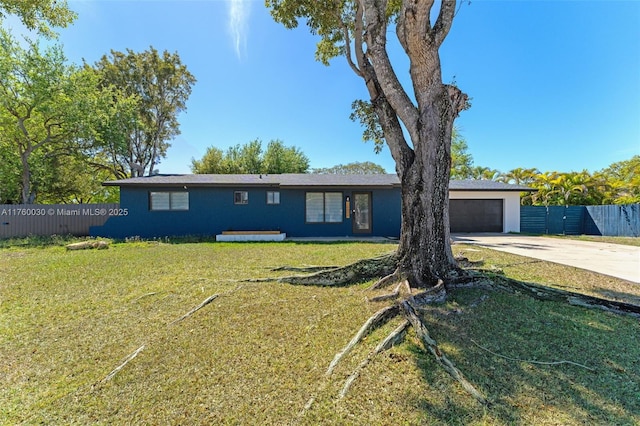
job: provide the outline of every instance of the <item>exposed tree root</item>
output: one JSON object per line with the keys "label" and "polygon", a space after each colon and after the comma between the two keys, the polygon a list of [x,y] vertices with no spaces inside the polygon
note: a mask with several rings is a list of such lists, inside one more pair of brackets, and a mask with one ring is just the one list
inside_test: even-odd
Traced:
{"label": "exposed tree root", "polygon": [[464,257],[464,252],[459,252],[458,254],[454,256],[454,258],[457,262],[459,266],[466,269],[469,268],[473,269],[478,267],[484,264],[484,259],[480,259],[475,261],[470,261],[465,255]]}
{"label": "exposed tree root", "polygon": [[338,363],[345,356],[367,335],[377,328],[389,321],[392,318],[399,314],[399,305],[391,305],[380,310],[373,314],[364,324],[352,339],[341,351],[337,353],[326,371],[325,375],[330,376]]}
{"label": "exposed tree root", "polygon": [[483,394],[480,392],[466,379],[462,373],[442,352],[439,348],[436,341],[431,337],[425,325],[416,312],[409,299],[400,304],[403,313],[411,323],[412,326],[425,347],[433,354],[439,364],[454,378],[462,385],[464,389],[474,397],[480,403],[485,405],[489,403]]}
{"label": "exposed tree root", "polygon": [[[375,329],[385,324],[400,313],[404,314],[405,322],[395,330],[369,354],[367,358],[360,363],[348,378],[345,383],[339,397],[344,398],[353,383],[364,369],[376,355],[392,346],[404,338],[407,328],[411,325],[427,350],[433,354],[439,364],[454,378],[478,401],[483,404],[487,404],[486,398],[477,390],[439,349],[435,340],[430,336],[426,327],[423,322],[415,311],[414,306],[423,306],[428,304],[442,302],[446,297],[446,289],[441,279],[436,286],[411,297],[409,282],[405,280],[397,286],[392,294],[400,292],[401,286],[406,286],[409,292],[408,298],[401,302],[382,309],[370,317],[346,346],[335,355],[325,375],[330,376],[341,359],[345,356],[368,334]],[[389,295],[383,295],[386,299]]]}
{"label": "exposed tree root", "polygon": [[305,266],[301,267],[285,266],[273,268],[270,270],[273,272],[281,271],[302,272],[309,272],[307,273],[315,272],[319,272],[331,270],[339,268],[338,266]]}
{"label": "exposed tree root", "polygon": [[592,309],[599,309],[619,314],[624,314],[636,317],[640,317],[640,306],[623,302],[615,301],[563,290],[515,280],[501,275],[497,275],[490,278],[495,285],[503,289],[510,291],[518,291],[540,300],[547,300],[565,302],[571,305],[584,307]]}
{"label": "exposed tree root", "polygon": [[436,286],[432,287],[413,296],[408,299],[415,305],[419,306],[423,306],[434,303],[441,303],[445,301],[447,295],[445,286],[443,281],[439,280]]}
{"label": "exposed tree root", "polygon": [[[417,294],[413,295],[410,283],[399,271],[394,253],[371,259],[365,259],[343,267],[327,269],[319,267],[278,269],[314,272],[308,275],[300,275],[263,280],[283,282],[300,285],[332,286],[352,284],[382,276],[369,290],[396,285],[391,292],[370,298],[367,301],[374,302],[403,298],[392,305],[379,310],[368,319],[345,347],[335,355],[326,372],[325,377],[331,376],[339,362],[351,352],[353,348],[375,329],[380,327],[398,315],[404,316],[406,320],[369,353],[347,378],[338,398],[344,398],[360,374],[377,355],[402,341],[405,337],[409,326],[413,327],[417,336],[426,350],[433,355],[439,365],[453,378],[475,399],[483,405],[488,405],[489,401],[464,375],[439,348],[436,341],[430,336],[428,329],[416,310],[431,304],[444,302],[448,290],[459,288],[476,287],[520,292],[541,300],[563,301],[572,305],[602,309],[607,311],[640,317],[640,306],[599,298],[534,284],[517,281],[504,276],[499,268],[479,269],[483,262],[469,262],[464,256],[457,259],[466,268],[455,271],[447,277],[447,283],[439,280],[437,285]],[[570,364],[593,371],[589,367],[570,361],[553,361],[555,362],[525,361],[547,365]],[[304,415],[316,399],[312,396],[299,415]],[[327,384],[326,379],[318,390],[324,389]],[[495,353],[493,355],[509,358]]]}
{"label": "exposed tree root", "polygon": [[377,302],[387,300],[395,299],[399,297],[402,289],[405,289],[406,293],[411,294],[411,289],[407,280],[403,280],[402,282],[398,283],[394,290],[392,292],[378,296],[372,297],[367,300],[370,302]]}
{"label": "exposed tree root", "polygon": [[366,359],[361,362],[347,379],[339,395],[341,399],[345,397],[354,381],[358,378],[361,372],[372,360],[376,356],[382,352],[387,350],[403,341],[409,326],[411,325],[409,321],[406,320],[390,334],[368,355]]}
{"label": "exposed tree root", "polygon": [[374,290],[385,287],[401,280],[398,268],[396,268],[394,272],[390,274],[385,276],[381,279],[377,281],[374,285],[369,288],[372,290]]}
{"label": "exposed tree root", "polygon": [[144,345],[140,347],[126,358],[122,364],[121,364],[109,373],[101,382],[103,383],[111,379],[121,370],[133,359],[144,349]]}
{"label": "exposed tree root", "polygon": [[298,275],[282,277],[273,279],[251,279],[245,281],[252,282],[280,282],[295,285],[324,286],[336,286],[347,285],[368,280],[382,276],[388,275],[396,269],[396,264],[395,253],[392,253],[373,258],[360,260],[349,265],[336,268],[323,270],[307,275]]}
{"label": "exposed tree root", "polygon": [[197,306],[185,314],[181,317],[171,322],[169,325],[172,325],[185,319],[193,314],[216,299],[219,295],[220,294],[215,294],[207,298]]}
{"label": "exposed tree root", "polygon": [[151,292],[144,294],[136,298],[135,301],[139,301],[141,299],[158,294],[158,292]]}

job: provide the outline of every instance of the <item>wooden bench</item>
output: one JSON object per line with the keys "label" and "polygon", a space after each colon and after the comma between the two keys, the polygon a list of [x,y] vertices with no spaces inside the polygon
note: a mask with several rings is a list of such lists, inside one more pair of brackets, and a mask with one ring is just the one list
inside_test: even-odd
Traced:
{"label": "wooden bench", "polygon": [[279,231],[224,231],[220,234],[216,235],[216,241],[236,242],[243,241],[283,241],[286,237],[286,233],[282,233]]}

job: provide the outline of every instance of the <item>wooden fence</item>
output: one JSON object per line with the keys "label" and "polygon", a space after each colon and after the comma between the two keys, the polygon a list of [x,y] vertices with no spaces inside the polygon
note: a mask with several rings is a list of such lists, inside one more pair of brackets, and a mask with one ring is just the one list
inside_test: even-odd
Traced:
{"label": "wooden fence", "polygon": [[103,225],[109,217],[126,214],[119,208],[119,204],[45,204],[17,205],[0,205],[0,238],[24,237],[31,235],[41,236],[56,235],[88,236],[90,227]]}
{"label": "wooden fence", "polygon": [[581,206],[521,206],[520,214],[521,220],[520,228],[522,233],[545,234],[583,235],[621,236],[640,237],[640,204],[625,205]]}

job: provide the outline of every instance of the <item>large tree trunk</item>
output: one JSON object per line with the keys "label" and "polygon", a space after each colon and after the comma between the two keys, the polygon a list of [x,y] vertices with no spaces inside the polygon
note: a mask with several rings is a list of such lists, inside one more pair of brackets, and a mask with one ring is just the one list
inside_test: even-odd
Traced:
{"label": "large tree trunk", "polygon": [[[386,49],[387,25],[386,3],[373,0],[360,0],[362,17],[366,27],[365,37],[367,52],[361,51],[360,67],[386,140],[396,164],[402,187],[402,221],[400,245],[398,251],[399,263],[398,274],[416,287],[433,287],[441,279],[445,281],[458,270],[451,251],[449,231],[448,198],[451,161],[451,138],[454,120],[467,105],[467,96],[454,86],[442,83],[439,49],[451,26],[455,9],[455,1],[442,2],[435,26],[429,26],[432,1],[406,1],[402,3],[396,25],[397,36],[410,60],[409,69],[413,86],[413,99],[407,93],[396,76]],[[404,125],[411,144],[405,138],[400,122]]]}
{"label": "large tree trunk", "polygon": [[439,161],[435,159],[440,156],[437,151],[444,151],[443,143],[422,143],[427,148],[416,152],[414,164],[402,174],[402,219],[400,243],[398,248],[399,274],[411,282],[414,287],[430,287],[436,285],[439,279],[445,280],[458,269],[453,256],[450,244],[449,219],[448,207],[449,201],[449,161]]}

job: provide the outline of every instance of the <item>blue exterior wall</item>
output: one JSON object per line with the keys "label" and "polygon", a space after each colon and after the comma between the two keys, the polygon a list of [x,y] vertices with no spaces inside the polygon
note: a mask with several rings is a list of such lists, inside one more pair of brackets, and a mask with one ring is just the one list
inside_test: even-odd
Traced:
{"label": "blue exterior wall", "polygon": [[[372,229],[371,236],[399,237],[401,221],[401,196],[399,188],[382,189],[378,188],[338,189],[332,188],[291,189],[260,187],[245,188],[241,187],[226,188],[196,187],[188,188],[189,196],[189,211],[151,211],[149,207],[149,191],[183,191],[181,187],[162,187],[144,188],[120,187],[120,209],[127,209],[127,216],[111,217],[103,226],[91,228],[91,235],[115,238],[121,238],[137,236],[144,238],[193,235],[212,236],[231,230],[277,230],[286,233],[288,237],[353,236],[351,219],[345,217],[346,208],[345,203],[347,195],[352,198],[352,192],[370,192],[372,196]],[[343,221],[339,223],[305,224],[305,192],[323,192],[343,192]],[[234,204],[234,191],[247,191],[249,202],[243,206]],[[280,204],[270,205],[266,203],[266,191],[280,191]]]}

